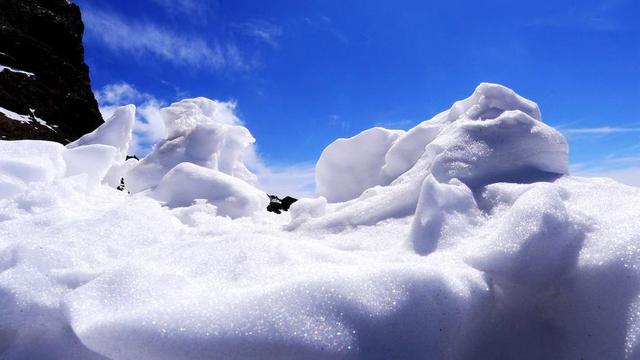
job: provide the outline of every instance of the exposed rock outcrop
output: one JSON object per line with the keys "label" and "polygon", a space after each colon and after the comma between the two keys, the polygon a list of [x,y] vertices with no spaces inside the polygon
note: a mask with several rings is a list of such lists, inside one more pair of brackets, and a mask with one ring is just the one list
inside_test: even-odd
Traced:
{"label": "exposed rock outcrop", "polygon": [[2,0],[0,14],[0,140],[19,139],[43,139],[67,143],[93,130],[103,122],[90,86],[89,70],[84,61],[84,52],[82,38],[84,28],[78,6],[65,0]]}

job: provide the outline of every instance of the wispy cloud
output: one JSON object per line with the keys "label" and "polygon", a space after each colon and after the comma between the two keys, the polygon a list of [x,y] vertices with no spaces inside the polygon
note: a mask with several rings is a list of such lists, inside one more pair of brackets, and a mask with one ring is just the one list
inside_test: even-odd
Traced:
{"label": "wispy cloud", "polygon": [[328,120],[327,124],[333,127],[338,127],[342,129],[346,129],[349,127],[349,123],[339,115],[337,114],[331,114],[328,116]]}
{"label": "wispy cloud", "polygon": [[114,14],[88,7],[83,9],[83,19],[87,28],[87,33],[90,38],[100,42],[111,50],[129,53],[140,58],[151,56],[178,66],[185,66],[206,69],[216,69],[228,68],[239,70],[248,70],[254,67],[255,63],[246,59],[246,58],[233,43],[222,43],[206,39],[200,36],[180,34],[173,32],[155,24],[128,20]]}
{"label": "wispy cloud", "polygon": [[275,48],[279,46],[279,38],[283,35],[283,31],[282,27],[264,20],[255,20],[232,25],[234,28],[239,31],[240,34],[254,38]]}
{"label": "wispy cloud", "polygon": [[623,3],[619,1],[602,1],[595,2],[595,6],[588,6],[586,2],[577,2],[574,8],[568,11],[553,13],[546,16],[535,19],[528,24],[528,26],[539,27],[545,27],[573,29],[586,29],[598,31],[611,31],[620,30],[622,26],[615,14]]}
{"label": "wispy cloud", "polygon": [[561,129],[561,131],[567,134],[600,135],[606,135],[610,134],[621,133],[640,132],[640,128],[620,127],[595,127],[591,128],[575,128]]}
{"label": "wispy cloud", "polygon": [[199,17],[204,16],[210,12],[211,12],[215,1],[207,0],[151,0],[155,3],[163,8],[167,13],[174,14],[180,14],[189,15],[195,17]]}
{"label": "wispy cloud", "polygon": [[314,17],[305,17],[304,22],[312,29],[318,32],[325,32],[331,35],[343,43],[348,43],[349,41],[348,37],[344,34],[334,22],[332,18],[327,16],[321,15]]}

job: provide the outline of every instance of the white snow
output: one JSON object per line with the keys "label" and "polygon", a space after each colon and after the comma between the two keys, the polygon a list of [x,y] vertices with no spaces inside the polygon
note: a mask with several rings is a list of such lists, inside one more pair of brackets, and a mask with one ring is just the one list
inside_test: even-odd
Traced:
{"label": "white snow", "polygon": [[204,199],[217,208],[217,214],[221,216],[228,216],[232,218],[248,216],[257,211],[265,209],[268,203],[268,198],[264,193],[245,182],[219,171],[196,165],[192,163],[185,162],[176,166],[165,175],[160,183],[153,191],[152,197],[167,203],[170,207],[182,207],[191,205],[195,199]]}
{"label": "white snow", "polygon": [[7,118],[18,121],[24,123],[30,123],[35,120],[37,123],[50,129],[56,131],[54,127],[47,124],[43,119],[39,118],[34,115],[35,109],[30,109],[32,115],[22,115],[1,107],[0,108],[0,112],[4,114]]}
{"label": "white snow", "polygon": [[116,159],[115,158],[119,150],[112,146],[99,144],[93,144],[89,145],[79,146],[66,150],[62,154],[66,164],[66,169],[65,176],[71,176],[79,174],[87,174],[88,187],[91,189],[99,184],[104,178]]}
{"label": "white snow", "polygon": [[[101,174],[98,178],[92,177],[101,181],[104,179],[105,183],[115,188],[120,184],[120,179],[137,164],[137,160],[126,160],[132,140],[132,133],[135,120],[135,114],[136,108],[133,104],[116,108],[108,119],[94,131],[81,137],[75,141],[66,145],[68,149],[74,149],[92,146],[93,145],[103,145],[115,149],[108,164],[106,174]],[[106,159],[99,159],[93,166],[100,169]],[[87,153],[88,150],[80,153]],[[95,150],[99,147],[93,147]]]}
{"label": "white snow", "polygon": [[75,141],[67,145],[67,148],[74,148],[79,146],[95,144],[109,145],[116,148],[120,157],[124,160],[128,152],[132,137],[132,131],[135,120],[135,113],[136,109],[134,105],[128,105],[116,109],[111,116],[102,125],[92,132],[81,137]]}
{"label": "white snow", "polygon": [[[10,359],[42,358],[61,359],[492,359],[640,359],[640,190],[608,180],[573,177],[567,174],[567,147],[563,136],[542,122],[537,105],[498,85],[481,84],[470,98],[405,133],[376,129],[333,145],[324,153],[325,181],[332,182],[330,170],[352,165],[357,174],[336,174],[337,178],[358,182],[346,194],[325,186],[330,195],[350,197],[348,201],[327,203],[328,198],[302,199],[281,215],[265,212],[266,196],[234,172],[243,165],[237,154],[253,138],[237,120],[229,122],[205,99],[190,100],[172,108],[172,135],[124,176],[128,179],[137,170],[145,185],[131,195],[97,183],[114,162],[115,146],[92,144],[69,149],[45,141],[0,141],[0,357]],[[363,163],[341,156],[362,153]],[[374,178],[367,186],[362,173]],[[223,151],[228,140],[232,143],[230,152]]]}
{"label": "white snow", "polygon": [[203,98],[185,100],[175,103],[161,111],[168,133],[168,138],[155,145],[152,151],[140,163],[127,174],[131,191],[138,192],[155,187],[170,170],[180,163],[189,162],[224,173],[250,183],[256,183],[256,178],[246,167],[241,160],[243,153],[255,140],[247,128],[242,126],[238,118],[234,115],[232,106],[227,103],[223,103]]}
{"label": "white snow", "polygon": [[0,65],[0,72],[7,71],[15,73],[17,73],[25,75],[28,77],[30,77],[35,78],[35,74],[30,72],[25,71],[9,67],[4,65]]}
{"label": "white snow", "polygon": [[381,171],[384,164],[385,155],[398,138],[403,135],[403,131],[395,131],[377,127],[363,131],[350,139],[339,139],[332,143],[322,152],[316,167],[317,194],[324,196],[331,202],[337,202],[349,200],[358,196],[365,190],[376,185],[388,185],[388,180]]}

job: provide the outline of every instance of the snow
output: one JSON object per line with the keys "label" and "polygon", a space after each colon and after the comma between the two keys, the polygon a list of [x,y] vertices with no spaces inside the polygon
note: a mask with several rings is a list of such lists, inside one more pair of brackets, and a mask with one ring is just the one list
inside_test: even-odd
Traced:
{"label": "snow", "polygon": [[67,145],[67,149],[85,145],[96,144],[108,145],[117,149],[119,157],[124,159],[128,153],[132,138],[132,130],[135,119],[135,113],[136,109],[134,105],[128,105],[116,109],[110,118],[105,121],[102,125],[92,132],[81,137],[75,141]]}
{"label": "snow", "polygon": [[65,177],[81,174],[86,174],[89,189],[99,185],[105,177],[113,164],[118,150],[115,147],[101,144],[92,144],[72,148],[67,150],[62,153],[66,166]]}
{"label": "snow", "polygon": [[50,129],[56,131],[54,127],[49,125],[42,119],[35,116],[34,111],[36,110],[30,109],[32,115],[24,115],[18,114],[7,109],[0,107],[0,112],[8,118],[14,120],[24,123],[30,123],[35,120],[37,123]]}
{"label": "snow", "polygon": [[155,187],[169,171],[182,162],[188,162],[224,173],[250,183],[256,183],[256,177],[246,167],[242,161],[242,155],[255,140],[247,128],[243,127],[233,112],[233,107],[228,103],[223,103],[203,98],[185,100],[175,103],[161,111],[168,133],[168,137],[156,145],[151,152],[134,168],[126,174],[132,192],[138,192]]}
{"label": "snow", "polygon": [[[387,178],[385,182],[374,181],[381,186],[367,188],[356,198],[335,207],[336,211],[302,225],[309,228],[343,228],[356,225],[372,225],[391,217],[405,217],[415,213],[422,183],[431,174],[438,182],[446,183],[455,178],[473,190],[495,182],[530,182],[553,179],[568,173],[568,145],[563,135],[540,120],[540,112],[535,104],[522,98],[506,87],[494,84],[480,84],[469,98],[455,103],[452,108],[417,126],[398,138],[392,144],[376,145],[365,142],[349,142],[353,146],[340,148],[336,146],[345,140],[339,140],[330,145],[330,159],[350,159],[341,162],[356,162],[351,155],[369,151],[374,146],[389,150],[383,156],[388,163],[381,167],[379,162],[361,161],[360,168],[352,167],[352,172],[360,171],[369,179]],[[344,193],[343,188],[353,186],[344,183],[348,177],[357,179],[359,174],[343,175],[338,167],[334,167],[338,174],[333,176],[317,176],[318,192],[329,200],[341,197]],[[319,173],[328,165],[321,157],[317,169]],[[352,139],[367,135],[367,130]],[[513,109],[518,104],[523,109]],[[418,155],[409,153],[416,150]],[[393,164],[396,159],[400,165]]]}
{"label": "snow", "polygon": [[268,201],[266,194],[241,180],[216,170],[210,169],[190,163],[185,162],[176,166],[165,175],[160,183],[153,191],[152,197],[167,203],[171,207],[190,206],[195,199],[203,199],[217,208],[217,215],[226,216],[233,218],[250,215],[255,212],[266,208]]}
{"label": "snow", "polygon": [[327,204],[326,198],[322,197],[315,198],[306,198],[300,199],[291,205],[289,210],[291,221],[284,229],[293,230],[301,224],[312,218],[316,218],[326,214]]}
{"label": "snow", "polygon": [[[126,180],[135,170],[146,185],[131,194],[118,191],[106,181],[118,149],[108,144],[89,144],[70,149],[46,141],[0,141],[0,358],[108,359],[482,359],[505,358],[532,359],[638,359],[640,355],[640,235],[640,190],[610,180],[574,177],[567,174],[567,146],[562,135],[542,122],[537,105],[498,85],[481,84],[472,96],[405,133],[378,129],[335,143],[323,154],[325,171],[353,164],[360,174],[335,173],[335,177],[357,182],[348,193],[326,192],[351,199],[340,203],[324,197],[301,199],[280,216],[266,211],[266,195],[234,172],[242,167],[242,147],[252,139],[247,129],[204,99],[189,100],[171,109],[172,136],[157,146],[147,158],[127,165]],[[341,159],[341,153],[363,155],[361,165],[352,157]],[[362,173],[374,178],[367,186]],[[232,152],[222,151],[229,140]]]}
{"label": "snow", "polygon": [[358,196],[365,190],[376,185],[386,185],[388,182],[381,172],[384,162],[384,156],[396,140],[404,133],[377,127],[363,131],[350,139],[339,139],[331,144],[322,152],[316,167],[317,194],[324,196],[331,202],[339,202],[349,200]]}
{"label": "snow", "polygon": [[4,65],[0,65],[0,72],[4,72],[5,70],[11,72],[26,75],[26,76],[31,78],[35,78],[35,74],[30,72],[28,72],[21,70],[9,67]]}

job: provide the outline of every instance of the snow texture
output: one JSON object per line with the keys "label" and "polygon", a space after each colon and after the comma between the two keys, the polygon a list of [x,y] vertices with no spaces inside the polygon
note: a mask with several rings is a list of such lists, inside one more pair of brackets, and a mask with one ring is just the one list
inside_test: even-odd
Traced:
{"label": "snow texture", "polygon": [[[542,122],[537,105],[496,84],[481,84],[471,97],[405,133],[376,129],[332,145],[323,153],[321,182],[333,171],[355,163],[360,174],[337,173],[335,177],[357,181],[346,193],[324,186],[327,198],[301,199],[280,216],[257,209],[260,192],[234,173],[240,159],[230,155],[227,168],[218,166],[228,139],[236,151],[250,140],[238,122],[217,121],[216,103],[201,99],[187,101],[165,113],[175,123],[170,137],[130,171],[153,175],[140,192],[129,195],[98,181],[112,164],[116,147],[97,143],[69,149],[46,141],[0,141],[0,358],[13,359],[640,359],[640,189],[607,180],[568,176],[565,138]],[[362,163],[340,156],[363,155]],[[326,203],[333,196],[350,200]],[[368,184],[362,173],[374,178]]]}

